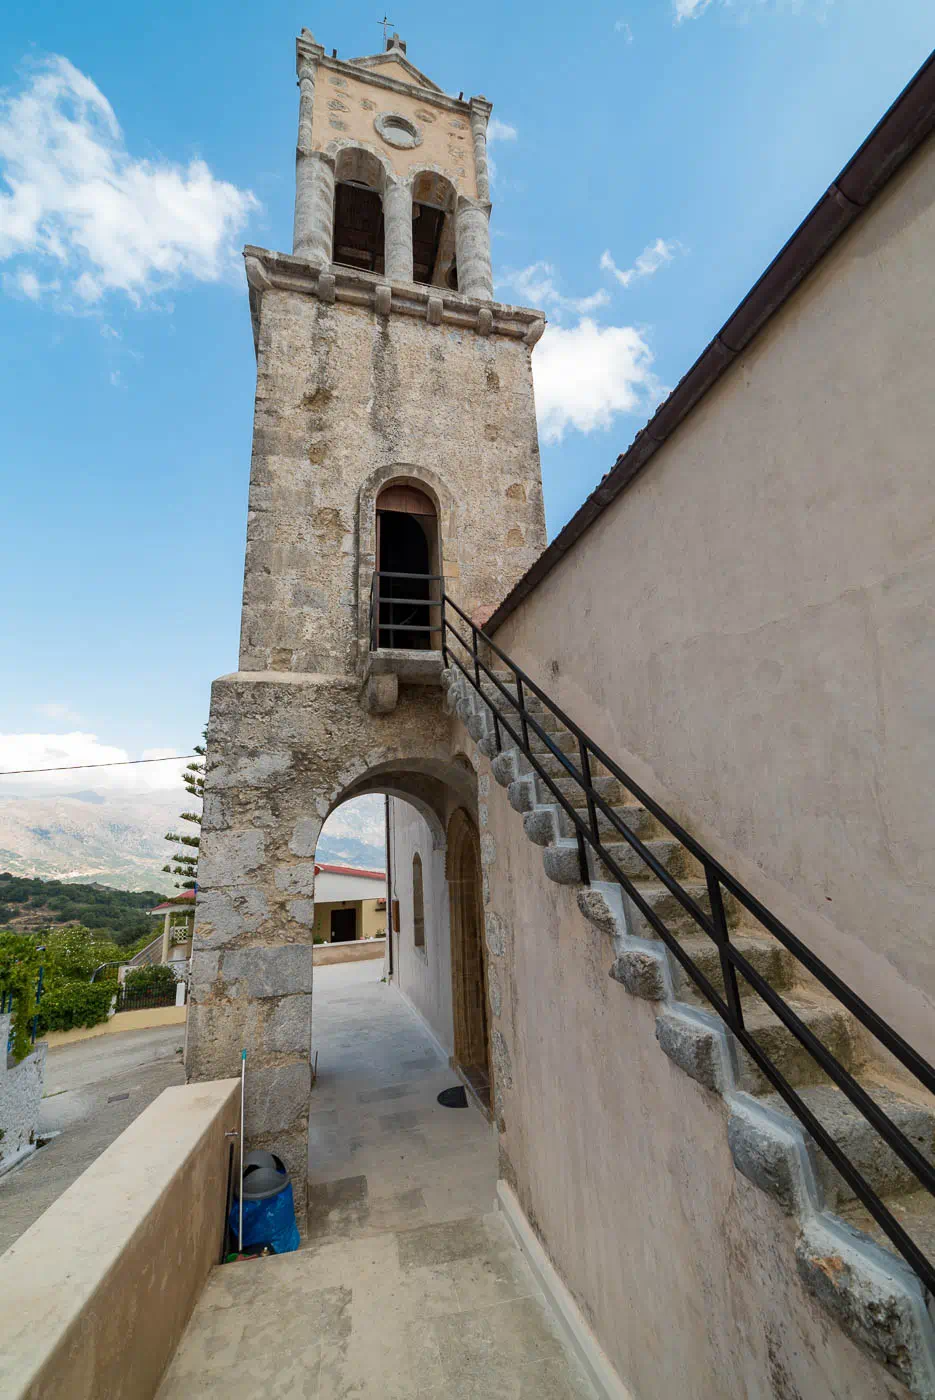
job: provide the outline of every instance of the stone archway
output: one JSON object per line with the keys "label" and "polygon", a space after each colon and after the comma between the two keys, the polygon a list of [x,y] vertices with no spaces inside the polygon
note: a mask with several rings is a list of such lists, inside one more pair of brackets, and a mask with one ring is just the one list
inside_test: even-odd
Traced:
{"label": "stone archway", "polygon": [[450,910],[454,1060],[485,1107],[489,1108],[492,1101],[485,954],[483,933],[482,886],[479,840],[476,827],[464,809],[458,807],[449,821],[446,860]]}

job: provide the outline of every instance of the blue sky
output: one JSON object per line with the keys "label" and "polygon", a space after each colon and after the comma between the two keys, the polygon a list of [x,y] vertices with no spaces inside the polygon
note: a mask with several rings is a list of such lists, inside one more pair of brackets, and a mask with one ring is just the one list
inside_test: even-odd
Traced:
{"label": "blue sky", "polygon": [[[329,10],[270,0],[261,10],[203,1],[133,10],[106,0],[89,7],[12,0],[0,35],[0,461],[2,465],[0,767],[155,751],[188,752],[207,714],[210,679],[236,667],[255,364],[239,250],[245,242],[290,249],[296,109],[293,38],[304,23],[343,58],[380,49],[379,12],[354,0]],[[566,7],[544,0],[451,7],[407,1],[390,11],[414,61],[448,91],[487,94],[499,124],[492,229],[498,296],[544,304],[552,324],[536,352],[548,525],[554,535],[645,420],[655,395],[675,383],[928,54],[932,36],[930,0],[707,0],[645,0]]]}

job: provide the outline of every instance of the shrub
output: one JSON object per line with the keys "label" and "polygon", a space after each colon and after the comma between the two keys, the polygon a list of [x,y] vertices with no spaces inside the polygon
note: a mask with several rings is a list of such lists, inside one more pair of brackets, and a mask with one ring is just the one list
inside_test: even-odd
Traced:
{"label": "shrub", "polygon": [[39,1006],[39,1032],[68,1030],[80,1026],[93,1026],[106,1020],[115,988],[113,982],[64,981],[56,979],[52,984],[45,987]]}
{"label": "shrub", "polygon": [[124,984],[128,991],[136,993],[152,990],[153,991],[174,988],[177,982],[176,974],[170,966],[163,964],[157,964],[132,969],[127,973]]}
{"label": "shrub", "polygon": [[[16,1061],[21,1060],[31,1050],[31,1025],[35,1010],[35,997],[40,958],[35,942],[27,936],[0,932],[0,999],[12,999],[12,1050]],[[5,1047],[0,1046],[0,1053],[5,1053]]]}

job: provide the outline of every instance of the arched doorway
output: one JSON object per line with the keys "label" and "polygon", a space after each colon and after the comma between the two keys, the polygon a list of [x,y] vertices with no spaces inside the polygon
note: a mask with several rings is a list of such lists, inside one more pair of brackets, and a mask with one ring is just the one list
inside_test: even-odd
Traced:
{"label": "arched doorway", "polygon": [[425,492],[410,484],[396,483],[383,488],[376,501],[377,615],[377,647],[416,650],[439,649],[439,634],[431,629],[438,624],[437,609],[429,605],[438,598],[438,523],[434,504]]}
{"label": "arched doorway", "polygon": [[447,872],[450,906],[452,992],[455,1060],[483,1105],[489,1110],[491,1099],[486,973],[481,894],[481,872],[479,842],[476,828],[464,808],[458,808],[449,822],[447,848]]}

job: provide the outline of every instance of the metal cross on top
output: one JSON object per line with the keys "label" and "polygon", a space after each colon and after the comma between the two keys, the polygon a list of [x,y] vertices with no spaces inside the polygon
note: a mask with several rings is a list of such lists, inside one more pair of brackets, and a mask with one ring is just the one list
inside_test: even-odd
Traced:
{"label": "metal cross on top", "polygon": [[377,22],[382,25],[383,31],[384,47],[386,47],[387,33],[387,28],[396,22],[389,21],[387,16],[385,14],[382,21]]}

